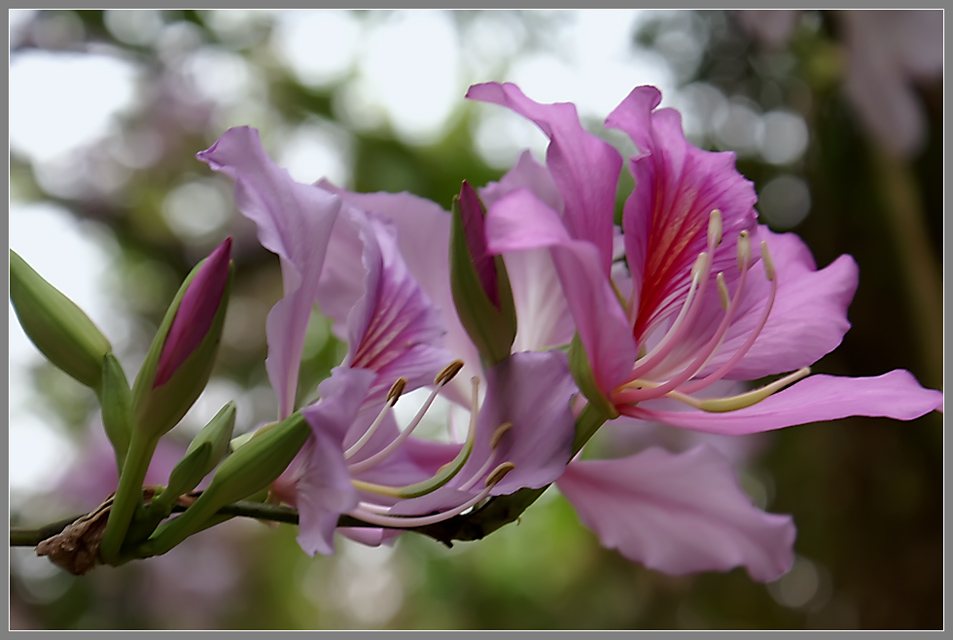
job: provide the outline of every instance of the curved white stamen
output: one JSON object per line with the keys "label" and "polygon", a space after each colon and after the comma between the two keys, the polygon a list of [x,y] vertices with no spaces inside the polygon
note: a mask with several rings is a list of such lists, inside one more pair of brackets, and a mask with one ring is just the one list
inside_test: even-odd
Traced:
{"label": "curved white stamen", "polygon": [[711,263],[710,253],[702,252],[697,258],[692,268],[692,280],[681,309],[675,320],[658,344],[644,356],[637,360],[628,378],[629,381],[636,380],[666,357],[676,345],[684,330],[694,318],[700,305],[694,304],[697,299],[701,299],[709,278]]}
{"label": "curved white stamen", "polygon": [[[696,390],[710,383],[698,386],[688,381],[706,366],[714,356],[726,337],[732,320],[742,300],[749,269],[750,251],[747,247],[747,234],[743,234],[739,239],[738,255],[742,271],[734,297],[726,304],[728,293],[723,275],[720,271],[716,277],[722,306],[726,307],[726,312],[715,332],[690,363],[665,382],[650,382],[642,380],[633,381],[632,387],[619,392],[613,397],[617,402],[628,403],[635,403],[663,396],[676,389],[687,382]],[[684,387],[682,392],[689,393]]]}
{"label": "curved white stamen", "polygon": [[500,465],[489,475],[485,488],[472,498],[453,508],[439,513],[425,516],[395,516],[380,514],[378,507],[371,510],[365,510],[361,504],[348,514],[367,523],[389,528],[403,528],[423,526],[442,521],[460,514],[476,505],[488,496],[496,484],[510,471],[516,466],[506,461]]}
{"label": "curved white stamen", "polygon": [[[757,325],[750,331],[744,344],[732,354],[731,358],[711,373],[703,378],[689,382],[680,389],[683,393],[692,393],[707,386],[720,379],[729,371],[747,354],[762,331],[769,317],[776,298],[777,288],[777,282],[776,275],[773,270],[773,263],[770,258],[766,245],[762,245],[762,255],[767,256],[767,260],[761,261],[765,266],[766,275],[771,283],[770,291]],[[776,277],[771,278],[772,274]]]}
{"label": "curved white stamen", "polygon": [[406,379],[400,377],[392,386],[387,395],[384,407],[372,423],[358,441],[356,442],[344,452],[344,456],[345,460],[349,459],[355,455],[371,438],[382,423],[389,409],[395,405],[406,386]]}

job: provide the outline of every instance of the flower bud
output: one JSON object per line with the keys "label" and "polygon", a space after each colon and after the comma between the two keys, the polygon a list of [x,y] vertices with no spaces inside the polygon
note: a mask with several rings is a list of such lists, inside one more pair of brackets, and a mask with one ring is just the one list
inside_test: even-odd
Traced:
{"label": "flower bud", "polygon": [[99,395],[104,430],[115,451],[117,463],[117,469],[121,470],[130,444],[132,424],[132,402],[131,391],[124,372],[120,364],[114,355],[110,353],[104,357],[103,366],[101,388]]}
{"label": "flower bud", "polygon": [[39,275],[17,254],[10,250],[10,297],[19,320],[27,336],[49,361],[83,384],[97,390],[101,381],[103,357],[112,350],[110,343],[82,310],[68,298]]}
{"label": "flower bud", "polygon": [[227,453],[235,422],[236,412],[234,403],[228,402],[195,437],[190,444],[184,457],[176,465],[170,474],[168,485],[152,502],[152,507],[165,515],[170,511],[174,501],[179,497],[193,490]]}
{"label": "flower bud", "polygon": [[509,355],[517,330],[516,313],[507,272],[502,256],[493,256],[488,253],[485,234],[485,209],[470,185],[464,181],[460,195],[453,199],[450,250],[450,279],[454,303],[460,320],[488,367],[501,361]]}
{"label": "flower bud", "polygon": [[217,470],[208,487],[185,512],[160,527],[149,541],[150,552],[158,555],[166,552],[194,533],[201,531],[220,508],[235,501],[246,499],[272,484],[285,470],[298,453],[311,434],[311,428],[301,414],[296,413],[281,422],[262,428],[249,440],[223,461]]}
{"label": "flower bud", "polygon": [[138,428],[151,437],[159,437],[177,424],[202,392],[210,377],[221,336],[233,273],[230,257],[231,241],[229,237],[206,259],[196,266],[186,279],[169,308],[135,382],[133,392],[135,420]]}

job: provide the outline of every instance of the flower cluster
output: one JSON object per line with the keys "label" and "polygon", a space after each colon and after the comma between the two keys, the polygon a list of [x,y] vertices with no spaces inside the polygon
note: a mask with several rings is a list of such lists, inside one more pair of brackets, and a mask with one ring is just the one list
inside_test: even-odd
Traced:
{"label": "flower cluster", "polygon": [[[526,152],[501,180],[475,191],[465,183],[451,214],[438,205],[406,193],[353,193],[324,181],[299,185],[268,158],[254,129],[233,128],[197,157],[234,180],[238,209],[257,224],[261,244],[280,257],[285,292],[267,318],[268,370],[283,420],[299,410],[311,427],[307,442],[272,488],[272,496],[299,509],[300,543],[305,552],[332,553],[335,532],[376,545],[405,530],[445,521],[499,496],[555,483],[604,544],[647,566],[675,574],[743,566],[756,581],[781,576],[792,565],[795,530],[790,516],[763,513],[741,492],[729,461],[707,445],[676,455],[654,446],[632,456],[606,460],[579,459],[580,450],[600,425],[610,420],[631,428],[638,421],[651,421],[708,433],[745,434],[851,415],[885,416],[906,421],[942,407],[942,393],[923,388],[904,370],[869,379],[811,375],[809,366],[836,347],[849,327],[845,314],[857,284],[857,265],[846,255],[819,271],[801,239],[758,225],[753,186],[736,171],[733,154],[705,152],[685,141],[678,112],[659,108],[659,91],[639,86],[609,115],[606,125],[627,133],[639,151],[627,161],[636,183],[616,226],[615,200],[624,159],[611,145],[583,129],[572,103],[536,104],[511,83],[473,85],[466,97],[507,107],[535,123],[551,139],[543,165]],[[318,388],[319,400],[300,408],[295,406],[298,370],[307,322],[315,305],[334,321],[334,333],[348,343],[347,357]],[[413,430],[438,395],[469,411],[467,431],[436,442],[415,436]],[[391,411],[404,391],[423,387],[431,391],[416,417],[401,430]],[[781,375],[775,381],[735,396],[711,397],[721,380],[748,381]],[[365,526],[339,527],[346,517]]]}

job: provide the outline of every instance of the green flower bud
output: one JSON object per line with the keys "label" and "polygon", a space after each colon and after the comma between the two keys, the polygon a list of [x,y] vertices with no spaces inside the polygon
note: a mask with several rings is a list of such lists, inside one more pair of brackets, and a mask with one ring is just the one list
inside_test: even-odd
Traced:
{"label": "green flower bud", "polygon": [[206,386],[212,371],[221,336],[234,270],[229,260],[231,240],[227,240],[207,258],[196,266],[183,283],[169,308],[137,377],[133,389],[133,408],[137,427],[146,435],[157,438],[175,426],[187,412]]}
{"label": "green flower bud", "polygon": [[450,244],[450,279],[453,298],[458,316],[484,361],[488,368],[508,357],[517,332],[517,321],[514,302],[506,268],[502,256],[491,256],[487,250],[484,226],[485,209],[473,189],[464,181],[460,196],[455,196],[452,205],[452,220]]}
{"label": "green flower bud", "polygon": [[168,485],[152,502],[151,508],[166,517],[170,512],[174,501],[179,497],[193,490],[210,471],[218,464],[228,451],[229,443],[234,427],[236,412],[234,403],[229,402],[218,413],[195,437],[190,444],[184,457],[176,465],[170,475]]}
{"label": "green flower bud", "polygon": [[110,343],[82,310],[68,298],[39,275],[18,254],[10,250],[10,297],[20,323],[28,337],[50,362],[83,384],[97,390],[101,381],[103,357],[112,350]]}
{"label": "green flower bud", "polygon": [[132,427],[132,400],[131,391],[124,372],[119,362],[113,354],[109,352],[103,360],[101,389],[99,394],[104,430],[115,451],[117,462],[117,468],[121,470],[129,447]]}
{"label": "green flower bud", "polygon": [[235,501],[246,499],[272,484],[289,465],[311,434],[311,429],[302,415],[296,413],[281,422],[262,428],[248,441],[225,459],[218,468],[208,487],[185,512],[160,526],[147,543],[150,554],[158,555],[166,552],[194,533],[201,531],[220,508]]}

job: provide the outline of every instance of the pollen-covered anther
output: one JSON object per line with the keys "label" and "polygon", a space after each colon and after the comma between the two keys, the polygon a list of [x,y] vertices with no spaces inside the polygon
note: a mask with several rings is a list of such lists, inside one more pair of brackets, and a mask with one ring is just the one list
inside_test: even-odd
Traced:
{"label": "pollen-covered anther", "polygon": [[386,403],[392,406],[396,405],[398,399],[399,399],[407,385],[407,380],[404,378],[398,378],[394,383],[389,391],[386,398]]}
{"label": "pollen-covered anther", "polygon": [[491,487],[497,484],[511,471],[516,467],[512,462],[504,462],[496,467],[487,477],[485,483],[486,487]]}
{"label": "pollen-covered anther", "polygon": [[510,422],[503,423],[495,430],[490,439],[490,445],[491,449],[496,449],[505,433],[507,433],[514,425]]}
{"label": "pollen-covered anther", "polygon": [[709,218],[708,233],[708,243],[709,247],[715,248],[719,246],[722,240],[723,227],[722,222],[722,213],[718,208],[711,211]]}
{"label": "pollen-covered anther", "polygon": [[774,263],[767,246],[767,242],[763,241],[761,243],[761,254],[766,276],[769,281],[774,282],[776,278],[776,271]]}
{"label": "pollen-covered anther", "polygon": [[434,382],[435,385],[444,385],[450,382],[464,366],[464,362],[460,360],[455,360],[448,365],[435,377]]}

